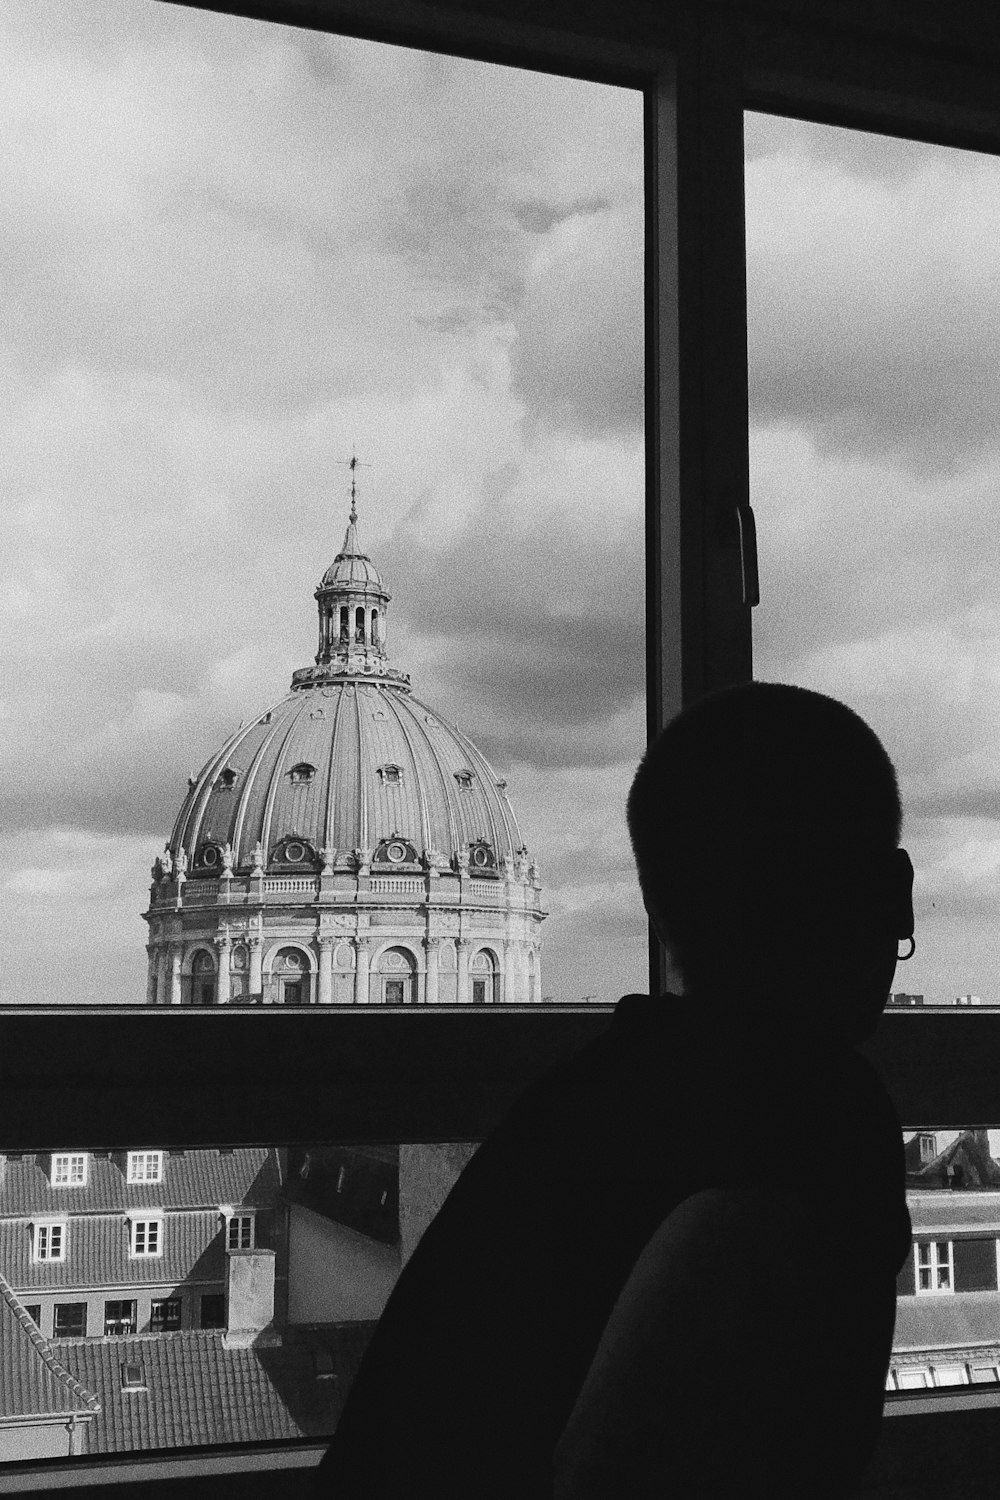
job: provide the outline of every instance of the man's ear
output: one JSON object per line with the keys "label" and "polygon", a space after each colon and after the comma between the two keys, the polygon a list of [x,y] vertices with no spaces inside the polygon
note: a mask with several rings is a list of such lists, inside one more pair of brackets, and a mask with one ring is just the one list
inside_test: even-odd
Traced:
{"label": "man's ear", "polygon": [[900,939],[912,936],[914,931],[913,892],[914,871],[909,854],[904,848],[897,848],[893,854],[892,877],[892,909],[895,928],[895,936]]}

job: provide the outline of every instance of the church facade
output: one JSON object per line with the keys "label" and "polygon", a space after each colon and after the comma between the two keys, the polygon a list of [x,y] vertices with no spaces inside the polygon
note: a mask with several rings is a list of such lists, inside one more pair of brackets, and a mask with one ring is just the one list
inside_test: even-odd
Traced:
{"label": "church facade", "polygon": [[147,1001],[152,1004],[337,1004],[532,1003],[541,999],[540,928],[544,917],[538,868],[522,840],[506,786],[469,738],[412,695],[408,675],[391,667],[386,649],[389,593],[359,543],[354,493],[343,547],[316,589],[320,640],[314,664],[293,673],[290,693],[234,733],[191,781],[164,852],[155,862],[146,921],[149,928]]}

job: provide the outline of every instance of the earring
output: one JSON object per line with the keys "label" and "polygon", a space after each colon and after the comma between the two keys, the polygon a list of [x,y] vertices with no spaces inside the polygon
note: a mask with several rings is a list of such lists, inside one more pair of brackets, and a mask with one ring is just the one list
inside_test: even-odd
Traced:
{"label": "earring", "polygon": [[915,951],[915,937],[912,935],[905,939],[910,945],[909,953],[901,954],[897,953],[897,962],[908,961],[913,955]]}

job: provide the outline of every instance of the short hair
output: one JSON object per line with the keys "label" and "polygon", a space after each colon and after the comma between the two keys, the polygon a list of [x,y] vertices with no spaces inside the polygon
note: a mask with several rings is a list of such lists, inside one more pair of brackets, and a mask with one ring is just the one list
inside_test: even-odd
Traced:
{"label": "short hair", "polygon": [[[902,815],[896,772],[878,737],[858,715],[834,698],[787,684],[753,682],[711,694],[677,715],[650,746],[634,778],[627,805],[628,825],[646,903],[658,914],[685,979],[705,974],[740,946],[745,963],[764,962],[816,915],[856,896],[883,855],[898,845]],[[813,931],[813,945],[836,939],[836,933]]]}

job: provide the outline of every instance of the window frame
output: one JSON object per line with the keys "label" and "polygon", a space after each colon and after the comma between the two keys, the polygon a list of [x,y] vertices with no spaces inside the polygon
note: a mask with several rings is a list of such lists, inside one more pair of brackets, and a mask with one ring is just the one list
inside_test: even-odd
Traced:
{"label": "window frame", "polygon": [[[129,1151],[126,1156],[126,1182],[130,1185],[155,1185],[162,1184],[164,1172],[164,1152],[160,1150]],[[136,1166],[139,1161],[149,1162],[150,1158],[155,1158],[156,1164],[156,1176],[136,1175]]]}
{"label": "window frame", "polygon": [[[226,1217],[226,1247],[228,1251],[252,1250],[256,1248],[256,1216],[254,1212],[240,1210],[229,1213]],[[246,1244],[241,1243],[242,1239],[242,1229],[236,1226],[248,1225],[248,1240]],[[233,1244],[233,1229],[237,1229],[237,1236],[238,1243]]]}
{"label": "window frame", "polygon": [[[51,1157],[51,1186],[55,1189],[85,1188],[88,1184],[89,1168],[89,1153],[80,1151],[53,1151]],[[82,1173],[77,1179],[73,1177],[73,1163],[82,1162]],[[60,1164],[65,1164],[68,1175],[64,1179],[57,1176]]]}
{"label": "window frame", "polygon": [[[561,0],[524,8],[483,0],[472,7],[444,0],[432,8],[416,0],[173,0],[180,3],[511,64],[642,86],[647,97],[647,532],[648,720],[651,733],[679,706],[708,690],[752,675],[747,576],[735,515],[748,496],[744,252],[742,240],[742,112],[757,109],[992,152],[1000,150],[997,69],[982,39],[983,13],[951,15],[948,47],[941,47],[936,8],[915,3],[887,23],[878,5],[844,23],[819,0],[809,10],[751,3],[728,15],[706,8],[580,6]],[[281,1072],[267,1112],[245,1108],[262,1036],[303,1039],[307,1010],[280,1015],[283,1030],[256,1026],[257,1016],[227,1014],[226,1079],[212,1079],[212,1114],[187,1109],[191,1072],[177,1043],[195,1036],[186,1017],[161,1011],[143,1034],[153,1049],[129,1055],[171,1055],[171,1083],[87,1080],[74,1051],[72,1016],[0,1013],[5,1040],[0,1069],[12,1088],[5,1101],[9,1149],[42,1150],[75,1119],[77,1138],[119,1149],[156,1115],[157,1139],[181,1147],[218,1142],[475,1139],[484,1134],[519,1088],[608,1025],[610,1008],[537,1007],[529,1015],[499,1007],[449,1017],[449,1098],[443,1103],[425,1082],[436,1061],[426,1045],[438,1019],[412,1010],[361,1030],[350,1015],[326,1015],[325,1053],[358,1061],[332,1112],[303,1097],[302,1080]],[[885,1017],[867,1052],[880,1067],[907,1128],[971,1118],[1000,1119],[1000,1017],[957,1012],[951,1016]],[[242,1470],[241,1494],[257,1461],[252,1455],[171,1459],[182,1474]],[[300,1474],[279,1476],[281,1448],[259,1445],[269,1464],[256,1476],[261,1494],[304,1492]],[[137,1456],[136,1463],[103,1466],[139,1490],[164,1475],[163,1455]],[[34,1468],[51,1477],[60,1467],[6,1465],[4,1487],[31,1489]],[[94,1040],[119,1037],[122,1012],[89,1014]],[[46,1068],[18,1075],[13,1064],[39,1041]],[[665,956],[650,936],[651,985],[661,986]],[[907,1432],[953,1430],[911,1415]],[[76,1457],[70,1471],[101,1469],[99,1461]],[[314,1460],[322,1444],[296,1449]]]}
{"label": "window frame", "polygon": [[[88,1302],[84,1300],[75,1302],[58,1302],[53,1304],[53,1328],[52,1339],[56,1341],[62,1338],[88,1337],[89,1309]],[[77,1309],[83,1308],[82,1333],[69,1333],[60,1331],[57,1326],[59,1310],[70,1308]]]}
{"label": "window frame", "polygon": [[[67,1259],[68,1243],[69,1236],[68,1231],[69,1222],[67,1218],[48,1217],[35,1219],[31,1226],[32,1262],[38,1264],[61,1263]],[[53,1236],[58,1234],[58,1253],[52,1253],[51,1248]]]}
{"label": "window frame", "polygon": [[[161,1257],[163,1253],[164,1227],[164,1217],[161,1213],[144,1212],[143,1216],[135,1215],[129,1217],[129,1260],[147,1260]],[[155,1239],[155,1248],[148,1248],[151,1239]],[[141,1229],[143,1249],[138,1248]]]}
{"label": "window frame", "polygon": [[[915,1278],[915,1296],[955,1295],[954,1258],[954,1242],[950,1240],[918,1240],[914,1242],[912,1250]],[[931,1284],[923,1288],[920,1283],[922,1271],[928,1274]],[[946,1277],[946,1284],[942,1284],[942,1276]]]}

